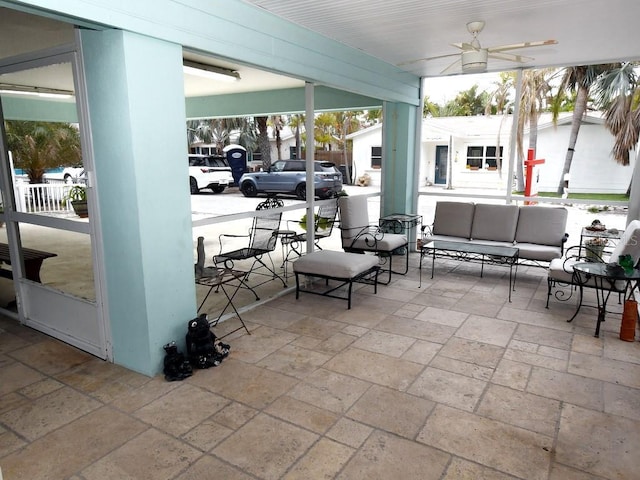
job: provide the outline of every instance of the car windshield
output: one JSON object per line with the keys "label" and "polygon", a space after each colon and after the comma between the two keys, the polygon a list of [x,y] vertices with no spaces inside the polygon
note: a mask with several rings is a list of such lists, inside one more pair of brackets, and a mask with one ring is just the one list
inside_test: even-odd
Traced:
{"label": "car windshield", "polygon": [[222,157],[210,157],[209,160],[209,166],[212,167],[229,167],[226,158]]}

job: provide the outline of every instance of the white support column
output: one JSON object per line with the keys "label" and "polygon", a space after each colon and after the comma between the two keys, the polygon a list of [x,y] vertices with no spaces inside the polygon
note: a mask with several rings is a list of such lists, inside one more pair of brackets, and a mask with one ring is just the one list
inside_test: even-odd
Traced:
{"label": "white support column", "polygon": [[307,132],[306,139],[306,183],[307,219],[307,252],[312,252],[314,248],[315,235],[314,228],[315,195],[314,180],[314,171],[315,149],[314,129],[315,125],[314,113],[314,86],[311,82],[306,82],[305,87],[305,131]]}

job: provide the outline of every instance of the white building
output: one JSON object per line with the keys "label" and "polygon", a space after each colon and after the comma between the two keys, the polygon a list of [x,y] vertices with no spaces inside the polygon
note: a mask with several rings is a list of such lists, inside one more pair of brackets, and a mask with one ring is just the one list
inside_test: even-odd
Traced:
{"label": "white building", "polygon": [[[423,118],[420,160],[420,186],[439,184],[463,188],[504,188],[507,184],[512,115]],[[588,115],[584,119],[580,129],[570,172],[569,191],[574,192],[623,193],[628,189],[635,159],[635,152],[630,153],[631,165],[626,167],[617,164],[611,155],[614,139],[604,125],[603,119],[596,115]],[[555,126],[550,115],[545,113],[539,119],[536,158],[545,160],[536,173],[538,191],[555,191],[558,186],[566,155],[571,127],[572,113],[562,113]],[[356,178],[368,172],[374,185],[380,185],[382,124],[352,133],[348,138],[353,141],[353,159]],[[502,152],[502,173],[498,167],[496,156],[498,144]],[[529,132],[527,128],[524,140],[525,151],[529,141]]]}

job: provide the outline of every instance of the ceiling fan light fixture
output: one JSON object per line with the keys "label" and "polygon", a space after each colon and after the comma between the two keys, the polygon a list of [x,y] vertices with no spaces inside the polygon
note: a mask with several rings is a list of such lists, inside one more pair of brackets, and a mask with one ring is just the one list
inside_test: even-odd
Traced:
{"label": "ceiling fan light fixture", "polygon": [[463,51],[461,54],[461,60],[462,70],[466,73],[481,73],[486,71],[487,65],[488,53],[487,49],[482,49],[478,50],[473,50]]}

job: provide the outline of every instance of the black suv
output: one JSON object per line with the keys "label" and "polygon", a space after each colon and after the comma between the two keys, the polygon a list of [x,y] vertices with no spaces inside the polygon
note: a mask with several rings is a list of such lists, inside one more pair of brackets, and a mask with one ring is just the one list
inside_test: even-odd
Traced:
{"label": "black suv", "polygon": [[[253,197],[260,193],[273,193],[294,194],[300,199],[306,199],[306,174],[305,170],[306,162],[302,160],[280,160],[273,163],[268,171],[250,172],[244,173],[240,179],[239,184],[241,192],[248,197]],[[328,198],[336,196],[342,189],[342,175],[333,162],[315,161],[314,166],[314,177],[315,195],[321,198]]]}

